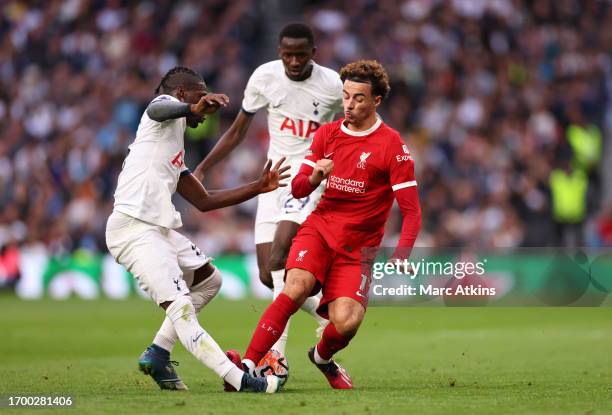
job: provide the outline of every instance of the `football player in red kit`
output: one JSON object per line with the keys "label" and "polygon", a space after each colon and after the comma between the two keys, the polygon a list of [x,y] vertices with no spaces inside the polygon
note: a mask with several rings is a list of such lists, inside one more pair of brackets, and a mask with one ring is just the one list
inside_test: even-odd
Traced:
{"label": "football player in red kit", "polygon": [[344,118],[322,126],[316,133],[310,151],[292,182],[293,197],[302,198],[313,192],[322,181],[327,179],[326,189],[317,208],[302,225],[293,241],[286,265],[287,274],[284,290],[266,310],[260,320],[242,362],[245,367],[252,370],[281,334],[290,316],[297,311],[304,300],[321,288],[323,293],[318,312],[330,320],[318,344],[308,352],[309,358],[324,374],[332,387],[338,389],[352,389],[352,381],[344,369],[331,359],[334,354],[347,346],[356,333],[363,319],[368,301],[372,255],[367,253],[379,246],[384,233],[384,226],[395,198],[404,218],[396,257],[411,250],[420,228],[420,212],[413,160],[408,149],[397,132],[383,123],[376,111],[390,89],[385,69],[377,61],[357,61],[342,68]]}

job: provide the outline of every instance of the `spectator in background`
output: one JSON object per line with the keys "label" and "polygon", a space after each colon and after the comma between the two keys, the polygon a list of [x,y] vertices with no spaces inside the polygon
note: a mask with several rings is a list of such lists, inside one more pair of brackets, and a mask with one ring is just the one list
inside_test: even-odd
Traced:
{"label": "spectator in background", "polygon": [[[441,246],[543,246],[555,243],[550,182],[559,147],[578,140],[571,137],[601,137],[584,155],[579,148],[573,157],[587,160],[590,182],[596,179],[603,145],[603,112],[610,103],[603,86],[606,68],[610,68],[609,47],[612,42],[612,8],[606,0],[497,0],[493,1],[443,0],[323,0],[305,2],[304,18],[317,30],[319,64],[338,69],[346,62],[362,58],[377,59],[389,69],[393,99],[385,106],[384,121],[408,138],[416,160],[423,207],[423,227],[417,244]],[[59,0],[43,1],[8,0],[0,5],[0,200],[0,236],[0,244],[43,244],[49,252],[66,252],[81,246],[103,252],[103,219],[110,214],[115,181],[145,103],[152,98],[151,84],[177,62],[192,67],[210,82],[211,89],[227,91],[235,105],[239,105],[248,74],[257,66],[265,40],[261,29],[267,17],[256,2],[246,0],[172,1]],[[226,252],[254,252],[252,229],[256,203],[249,203],[203,216],[183,205],[185,230],[202,249],[214,255]],[[246,146],[210,173],[205,182],[209,188],[231,187],[255,177],[265,156],[266,124],[255,120]],[[220,112],[219,127],[211,124],[187,137],[188,154],[205,153],[239,108]],[[399,211],[395,210],[388,226],[386,244],[392,245],[399,234]],[[587,224],[595,222],[597,215],[590,207],[583,218]],[[200,160],[187,160],[191,168]],[[601,226],[586,226],[596,232]]]}
{"label": "spectator in background", "polygon": [[[602,193],[596,189],[601,151],[601,126],[607,102],[603,87],[605,72],[611,61],[605,51],[612,38],[612,29],[607,23],[612,15],[610,4],[604,1],[544,0],[527,1],[415,0],[379,2],[337,0],[313,3],[305,12],[311,24],[320,31],[319,61],[327,66],[361,58],[378,59],[389,68],[395,99],[387,105],[383,118],[406,137],[418,163],[416,167],[422,196],[424,225],[417,244],[443,246],[544,246],[557,244],[549,177],[557,161],[558,150],[570,141],[574,159],[588,165],[591,194],[597,200]],[[387,229],[388,244],[392,245],[399,229],[396,225]],[[590,204],[580,221],[593,220],[595,203]]]}
{"label": "spectator in background", "polygon": [[570,161],[566,160],[560,160],[558,168],[553,169],[550,176],[550,183],[552,202],[552,210],[555,226],[556,246],[565,246],[580,247],[584,245],[583,226],[586,215],[588,181],[587,174],[580,168],[572,167]]}

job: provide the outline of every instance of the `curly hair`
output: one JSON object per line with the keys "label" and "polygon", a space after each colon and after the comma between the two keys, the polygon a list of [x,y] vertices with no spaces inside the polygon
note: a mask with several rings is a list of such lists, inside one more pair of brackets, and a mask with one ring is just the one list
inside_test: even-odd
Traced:
{"label": "curly hair", "polygon": [[343,67],[340,72],[340,76],[342,81],[348,80],[356,82],[367,83],[371,84],[373,96],[380,96],[384,99],[387,97],[390,91],[389,78],[383,66],[377,60],[360,60],[348,64]]}

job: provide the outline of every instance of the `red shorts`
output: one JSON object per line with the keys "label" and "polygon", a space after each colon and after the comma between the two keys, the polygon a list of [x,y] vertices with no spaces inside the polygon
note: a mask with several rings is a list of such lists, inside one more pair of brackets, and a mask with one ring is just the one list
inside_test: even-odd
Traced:
{"label": "red shorts", "polygon": [[371,280],[370,272],[365,270],[368,265],[362,261],[360,252],[344,252],[332,249],[312,221],[307,219],[302,225],[293,240],[286,264],[286,271],[296,268],[305,270],[313,274],[321,288],[323,295],[317,313],[328,319],[328,304],[338,298],[345,297],[354,299],[367,309],[369,288]]}

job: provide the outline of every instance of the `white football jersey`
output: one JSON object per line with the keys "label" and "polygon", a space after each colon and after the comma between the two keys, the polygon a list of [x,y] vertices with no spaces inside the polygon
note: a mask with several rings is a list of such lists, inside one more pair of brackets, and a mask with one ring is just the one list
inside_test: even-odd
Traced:
{"label": "white football jersey", "polygon": [[[181,227],[182,223],[180,213],[176,211],[171,199],[176,189],[180,174],[184,171],[188,171],[184,162],[184,134],[186,127],[186,117],[159,122],[152,120],[145,111],[140,121],[134,142],[129,147],[129,153],[124,162],[115,193],[114,210],[152,224],[172,229]],[[167,95],[160,95],[152,101],[167,100],[179,101],[174,97]]]}
{"label": "white football jersey", "polygon": [[328,68],[319,65],[313,62],[313,69],[310,77],[302,81],[293,81],[286,76],[282,60],[275,60],[259,66],[251,76],[246,87],[242,104],[242,109],[248,113],[254,113],[265,106],[268,112],[267,116],[270,139],[268,158],[276,160],[285,155],[290,159],[302,158],[306,155],[316,131],[320,125],[332,121],[335,114],[342,110],[342,92],[343,86],[338,73]]}

